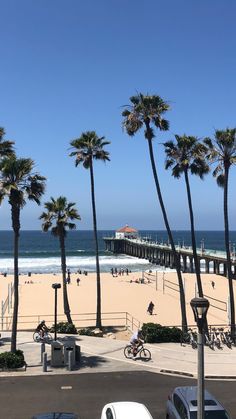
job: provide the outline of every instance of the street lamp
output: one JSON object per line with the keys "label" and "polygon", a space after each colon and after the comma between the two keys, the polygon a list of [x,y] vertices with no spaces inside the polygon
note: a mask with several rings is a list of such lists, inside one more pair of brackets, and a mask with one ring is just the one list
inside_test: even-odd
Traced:
{"label": "street lamp", "polygon": [[207,299],[198,297],[200,298],[193,298],[190,303],[194,314],[194,317],[198,327],[198,334],[197,338],[198,348],[198,376],[197,397],[197,419],[204,419],[204,360],[204,340],[203,336],[204,328],[206,321],[207,312],[209,307],[209,302]]}
{"label": "street lamp", "polygon": [[57,338],[57,290],[61,288],[61,284],[59,283],[56,283],[52,284],[52,287],[55,291],[55,303],[54,320],[54,328],[55,326],[54,335],[54,339],[56,342]]}

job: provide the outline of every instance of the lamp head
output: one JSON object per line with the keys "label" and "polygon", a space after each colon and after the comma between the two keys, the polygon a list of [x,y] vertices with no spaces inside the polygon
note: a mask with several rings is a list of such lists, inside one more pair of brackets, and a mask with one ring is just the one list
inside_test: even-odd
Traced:
{"label": "lamp head", "polygon": [[52,286],[53,289],[57,289],[61,288],[61,284],[59,283],[56,283],[52,284]]}
{"label": "lamp head", "polygon": [[207,312],[210,304],[209,305],[209,301],[205,298],[201,297],[197,298],[195,298],[191,300],[190,304],[192,308],[194,315],[195,320],[197,323],[202,320],[206,319]]}

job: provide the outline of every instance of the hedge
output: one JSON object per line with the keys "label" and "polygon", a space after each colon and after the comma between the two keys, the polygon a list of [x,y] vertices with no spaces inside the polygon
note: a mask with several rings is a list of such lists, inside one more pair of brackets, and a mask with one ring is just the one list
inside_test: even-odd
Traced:
{"label": "hedge", "polygon": [[0,368],[3,369],[15,369],[24,367],[26,365],[25,363],[23,351],[19,350],[18,349],[15,353],[11,352],[6,352],[0,353]]}
{"label": "hedge", "polygon": [[[77,330],[74,324],[72,323],[73,324],[66,322],[58,322],[57,325],[56,329],[58,333],[73,334],[77,334]],[[50,330],[50,332],[54,332],[55,330],[55,326],[54,324]]]}
{"label": "hedge", "polygon": [[142,333],[147,343],[152,343],[173,342],[181,342],[182,330],[176,327],[168,327],[153,323],[145,323],[147,324],[143,324],[142,331]]}

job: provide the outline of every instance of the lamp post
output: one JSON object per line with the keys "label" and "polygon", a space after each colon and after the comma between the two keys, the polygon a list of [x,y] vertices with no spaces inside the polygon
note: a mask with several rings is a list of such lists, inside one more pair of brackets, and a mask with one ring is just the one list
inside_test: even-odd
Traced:
{"label": "lamp post", "polygon": [[198,348],[198,375],[197,398],[197,419],[204,419],[205,415],[204,414],[204,340],[203,335],[204,329],[204,325],[206,321],[207,312],[209,307],[209,302],[207,299],[198,297],[200,298],[195,298],[191,300],[190,304],[194,313],[194,317],[198,327],[198,334],[197,338]]}
{"label": "lamp post", "polygon": [[55,291],[55,302],[54,319],[54,328],[55,326],[54,335],[54,339],[56,342],[57,338],[57,290],[61,288],[61,284],[59,283],[55,283],[51,285],[53,286],[52,287]]}

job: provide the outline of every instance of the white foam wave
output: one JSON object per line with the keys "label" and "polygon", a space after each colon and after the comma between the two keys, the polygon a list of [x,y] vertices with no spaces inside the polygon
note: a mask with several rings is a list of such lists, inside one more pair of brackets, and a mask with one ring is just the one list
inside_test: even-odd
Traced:
{"label": "white foam wave", "polygon": [[[151,266],[147,260],[137,258],[124,255],[107,255],[105,256],[100,256],[99,260],[102,271],[108,271],[111,267],[124,268],[128,267],[133,270],[141,270],[146,269]],[[52,272],[59,271],[61,266],[61,262],[60,257],[38,258],[24,258],[20,257],[19,260],[19,268],[20,272]],[[96,267],[96,260],[94,256],[87,257],[77,256],[67,256],[67,266],[74,270],[80,269],[85,269],[89,271],[95,271]],[[4,258],[0,260],[0,272],[13,272],[13,258]]]}

